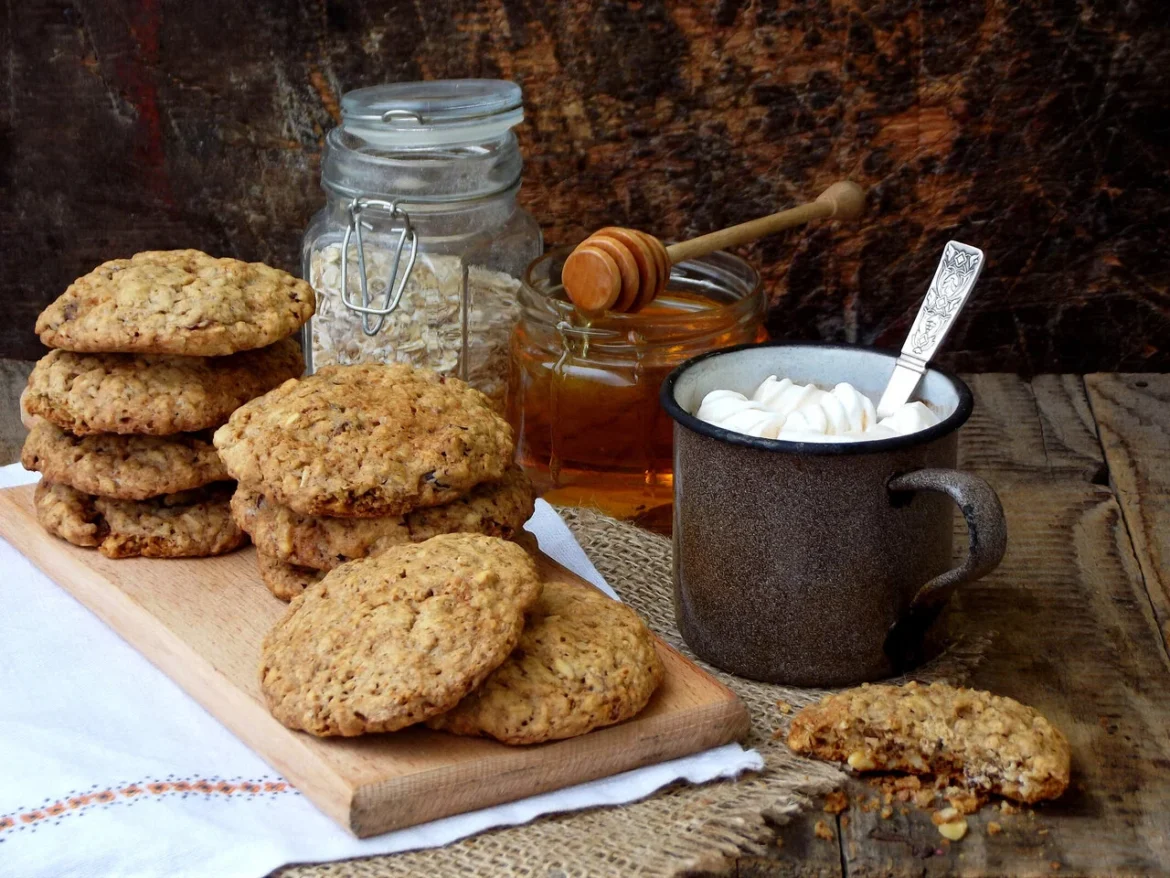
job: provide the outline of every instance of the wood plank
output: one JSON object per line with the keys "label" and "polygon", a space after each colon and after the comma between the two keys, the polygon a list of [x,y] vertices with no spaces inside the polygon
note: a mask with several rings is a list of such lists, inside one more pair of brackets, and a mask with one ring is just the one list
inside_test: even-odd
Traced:
{"label": "wood plank", "polygon": [[1028,384],[1036,401],[1044,444],[1046,469],[1055,479],[1064,477],[1087,480],[1104,485],[1105,463],[1097,427],[1081,375],[1038,375]]}
{"label": "wood plank", "polygon": [[[159,561],[148,559],[110,560],[91,550],[76,548],[46,534],[32,515],[32,485],[0,491],[0,535],[113,628],[310,798],[322,811],[358,836],[366,836],[508,801],[703,750],[744,736],[750,723],[745,709],[735,694],[664,643],[658,645],[668,674],[646,710],[628,722],[565,741],[530,747],[509,747],[490,740],[458,737],[424,729],[346,739],[322,739],[286,729],[270,716],[261,697],[257,672],[261,639],[287,607],[268,593],[259,580],[252,548],[218,558]],[[593,587],[546,558],[541,566],[546,581],[560,580]]]}
{"label": "wood plank", "polygon": [[[839,846],[839,825],[837,816],[822,812],[819,807],[781,825],[774,826],[775,838],[772,843],[770,855],[755,854],[680,872],[675,878],[795,878],[841,878],[845,874]],[[823,822],[830,833],[831,838],[817,832],[817,822]]]}
{"label": "wood plank", "polygon": [[1118,374],[1096,374],[1085,377],[1089,398],[1097,421],[1113,487],[1116,491],[1148,595],[1160,624],[1163,646],[1170,649],[1170,375]]}
{"label": "wood plank", "polygon": [[1076,376],[1045,375],[1028,384],[1014,375],[992,373],[962,376],[972,388],[976,405],[970,419],[960,432],[960,466],[985,477],[996,487],[1022,481],[1049,481],[1063,479],[1090,481],[1100,477],[1104,463],[1090,409],[1081,380]]}

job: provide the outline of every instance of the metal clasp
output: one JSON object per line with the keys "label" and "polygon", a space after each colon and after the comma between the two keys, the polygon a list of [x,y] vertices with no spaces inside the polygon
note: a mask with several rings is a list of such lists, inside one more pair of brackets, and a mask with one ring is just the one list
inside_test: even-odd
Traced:
{"label": "metal clasp", "polygon": [[[341,294],[344,305],[352,311],[362,315],[362,330],[368,336],[376,335],[382,328],[386,317],[397,308],[417,258],[417,235],[412,226],[408,215],[395,202],[357,196],[348,205],[348,221],[341,246]],[[361,215],[366,210],[377,210],[389,214],[389,232],[396,237],[385,293],[380,304],[374,302],[369,290],[362,234],[363,227],[372,231],[373,225],[363,222]],[[348,282],[348,257],[351,235],[356,237],[361,300],[358,304],[350,298]],[[409,246],[409,253],[404,271],[399,272],[403,251]]]}

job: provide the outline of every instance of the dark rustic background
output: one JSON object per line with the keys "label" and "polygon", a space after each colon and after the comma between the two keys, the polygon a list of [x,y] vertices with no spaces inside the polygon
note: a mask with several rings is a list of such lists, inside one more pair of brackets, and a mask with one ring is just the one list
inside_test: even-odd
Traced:
{"label": "dark rustic background", "polygon": [[780,336],[899,344],[948,237],[983,247],[991,260],[968,313],[956,331],[948,358],[958,368],[1062,371],[1170,369],[1170,313],[1165,228],[1170,217],[1170,8],[1163,1],[855,0],[600,3],[515,0],[169,2],[157,0],[25,1],[0,8],[0,269],[8,305],[0,326],[0,357],[34,358],[41,352],[31,329],[35,313],[72,279],[103,260],[145,248],[192,247],[297,269],[301,230],[323,199],[316,180],[322,134],[336,122],[338,97],[346,89],[390,80],[480,76],[513,78],[524,87],[529,116],[521,134],[528,165],[522,199],[543,224],[549,242],[572,241],[602,223],[630,224],[670,237],[698,233],[778,209],[846,175],[871,187],[871,212],[859,228],[824,227],[766,242],[753,251],[774,296],[771,327]]}

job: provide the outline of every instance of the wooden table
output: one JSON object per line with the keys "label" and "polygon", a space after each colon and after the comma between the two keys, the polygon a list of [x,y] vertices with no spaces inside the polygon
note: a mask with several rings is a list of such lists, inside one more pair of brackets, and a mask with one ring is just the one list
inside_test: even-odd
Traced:
{"label": "wooden table", "polygon": [[[1073,785],[1060,801],[1014,817],[989,808],[969,818],[970,832],[959,844],[945,844],[925,812],[911,807],[887,820],[852,806],[837,817],[815,809],[777,829],[776,843],[767,857],[742,857],[720,869],[691,875],[726,876],[1093,875],[1170,875],[1170,524],[1170,375],[1043,376],[1027,383],[1013,376],[989,374],[967,377],[976,395],[976,411],[961,435],[962,466],[987,478],[999,491],[1009,522],[1009,549],[1003,565],[984,581],[961,589],[955,601],[957,621],[964,629],[990,633],[993,643],[971,683],[1034,705],[1064,730],[1073,746]],[[874,794],[864,782],[852,781],[845,788],[850,797]],[[817,838],[815,827],[823,819],[834,839]],[[1003,825],[1003,833],[989,837],[986,826],[993,820]]]}
{"label": "wooden table", "polygon": [[[711,876],[1128,875],[1170,874],[1170,542],[1170,375],[1041,376],[1028,383],[1013,376],[987,374],[968,377],[976,398],[976,412],[962,433],[961,465],[991,481],[1000,494],[1009,524],[1009,548],[1002,567],[983,581],[961,589],[956,601],[957,622],[967,631],[986,631],[995,639],[970,684],[1034,705],[1067,734],[1073,749],[1073,783],[1062,800],[1010,817],[989,806],[969,818],[970,832],[960,843],[946,844],[925,812],[909,806],[904,816],[897,807],[889,820],[852,806],[838,817],[816,809],[777,830],[776,846],[767,857],[744,857]],[[870,785],[852,779],[845,789],[850,798],[875,795]],[[832,830],[832,841],[816,836],[818,820]],[[1000,834],[988,835],[991,820],[1003,826]]]}

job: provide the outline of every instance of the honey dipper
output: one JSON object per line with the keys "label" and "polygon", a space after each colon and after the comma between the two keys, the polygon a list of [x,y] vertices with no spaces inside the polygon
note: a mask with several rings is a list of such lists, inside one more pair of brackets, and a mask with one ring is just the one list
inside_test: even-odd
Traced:
{"label": "honey dipper", "polygon": [[664,291],[673,264],[752,241],[764,236],[822,218],[853,219],[863,212],[865,191],[852,181],[839,181],[828,187],[815,201],[668,246],[646,232],[620,227],[603,227],[579,245],[567,258],[562,269],[562,281],[572,303],[585,314],[598,314],[608,311],[632,313],[642,309]]}

